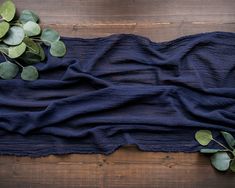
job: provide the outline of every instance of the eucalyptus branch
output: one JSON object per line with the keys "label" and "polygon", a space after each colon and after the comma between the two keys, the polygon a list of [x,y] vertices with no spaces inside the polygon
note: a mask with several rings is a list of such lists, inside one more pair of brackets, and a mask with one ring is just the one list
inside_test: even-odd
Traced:
{"label": "eucalyptus branch", "polygon": [[[38,79],[39,74],[37,69],[34,65],[24,66],[19,62],[15,60],[18,58],[25,63],[31,64],[46,60],[45,59],[46,55],[41,45],[44,43],[50,48],[49,52],[52,56],[57,57],[63,57],[66,52],[66,48],[64,42],[60,41],[60,37],[59,33],[52,29],[46,28],[42,30],[39,24],[39,16],[31,10],[23,10],[17,19],[16,12],[16,7],[13,1],[7,0],[0,5],[1,11],[1,15],[5,15],[0,17],[0,38],[4,40],[0,41],[1,54],[3,54],[7,62],[0,62],[1,69],[0,70],[0,78],[9,80],[15,78],[19,71],[19,67],[22,67],[21,77],[23,80],[32,81]],[[9,35],[9,31],[11,34]],[[9,60],[8,62],[7,57]]]}
{"label": "eucalyptus branch", "polygon": [[[224,148],[226,149],[221,150],[223,149],[214,149],[204,148],[199,151],[202,153],[213,154],[211,157],[211,163],[213,167],[220,171],[226,171],[229,169],[234,172],[235,172],[235,149],[232,150],[217,140],[213,138],[212,132],[209,130],[198,130],[195,135],[195,140],[196,138],[197,142],[203,146],[207,146],[211,141],[213,141]],[[229,147],[233,148],[235,145],[235,139],[232,134],[229,133],[224,131],[220,131]],[[230,154],[231,152],[231,156]]]}

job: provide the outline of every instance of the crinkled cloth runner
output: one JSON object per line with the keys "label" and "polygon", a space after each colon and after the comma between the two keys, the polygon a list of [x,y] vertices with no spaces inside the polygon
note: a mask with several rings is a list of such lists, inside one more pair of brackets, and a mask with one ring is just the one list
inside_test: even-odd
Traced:
{"label": "crinkled cloth runner", "polygon": [[[230,131],[235,136],[235,33],[216,32],[186,36],[167,42],[159,43],[153,42],[146,38],[130,34],[121,34],[100,38],[91,39],[71,38],[63,37],[68,49],[66,56],[62,58],[51,57],[46,49],[48,59],[44,62],[36,64],[40,72],[40,79],[32,82],[23,81],[19,78],[12,80],[0,80],[0,154],[39,156],[54,154],[77,153],[100,153],[109,154],[119,147],[128,144],[135,144],[140,150],[151,151],[176,151],[191,152],[198,151],[201,147],[194,139],[195,130],[204,129],[210,129],[219,140],[223,141],[218,130]],[[217,146],[211,143],[211,149]]]}

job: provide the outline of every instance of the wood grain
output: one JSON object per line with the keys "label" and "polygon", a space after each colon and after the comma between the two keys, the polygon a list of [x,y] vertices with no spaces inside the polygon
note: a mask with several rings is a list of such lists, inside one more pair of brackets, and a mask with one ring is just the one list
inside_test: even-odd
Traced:
{"label": "wood grain", "polygon": [[[130,188],[173,188],[217,188],[232,188],[235,184],[234,174],[230,173],[220,173],[211,168],[209,161],[209,157],[196,153],[192,154],[186,153],[176,153],[142,152],[133,146],[125,146],[109,156],[90,154],[91,155],[80,154],[53,156],[38,158],[7,156],[0,156],[0,188],[24,188],[31,187],[36,188],[43,187],[67,187],[84,187],[119,188],[123,187]],[[15,0],[18,10],[29,9],[33,10],[40,16],[42,26],[45,27],[49,26],[55,28],[64,36],[82,37],[86,38],[107,36],[116,33],[132,33],[145,36],[156,42],[171,40],[178,37],[202,32],[219,31],[235,32],[235,0],[229,0],[119,0],[49,0],[45,1],[27,0]]]}
{"label": "wood grain", "polygon": [[20,187],[24,188],[29,187],[77,187],[95,187],[116,188],[120,187],[133,188],[139,187],[144,188],[160,187],[167,188],[177,187],[175,188],[190,187],[194,188],[203,187],[211,188],[214,187],[231,188],[235,183],[235,179],[233,173],[219,173],[209,166],[209,158],[199,154],[173,153],[164,153],[142,152],[132,146],[127,146],[120,149],[116,152],[108,156],[91,154],[91,155],[82,154],[78,155],[51,156],[40,158],[16,157],[12,157],[0,156],[0,187]]}
{"label": "wood grain", "polygon": [[157,42],[160,41],[170,40],[184,35],[188,35],[202,32],[219,31],[235,31],[235,12],[234,10],[235,4],[234,0],[151,0],[147,1],[143,0],[66,0],[50,0],[45,3],[29,0],[18,0],[16,1],[19,11],[24,9],[26,7],[38,13],[42,21],[41,22],[43,26],[50,26],[57,29],[62,35],[89,38],[107,36],[116,33],[132,33],[145,36]]}

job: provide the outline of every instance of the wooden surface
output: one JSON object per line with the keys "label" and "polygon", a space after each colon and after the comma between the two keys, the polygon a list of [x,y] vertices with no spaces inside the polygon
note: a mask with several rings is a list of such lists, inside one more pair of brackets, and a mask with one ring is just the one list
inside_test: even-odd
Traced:
{"label": "wooden surface", "polygon": [[[141,152],[133,146],[125,146],[110,156],[96,155],[78,155],[52,156],[40,158],[17,157],[11,156],[0,156],[0,188],[9,188],[20,187],[24,188],[31,187],[35,188],[42,187],[87,187],[91,188],[96,187],[100,187],[111,188],[116,187],[139,188],[139,187],[146,188],[156,187],[163,188],[218,188],[231,188],[235,186],[235,175],[230,173],[218,173],[209,165],[209,157],[196,153],[192,154],[180,153],[163,153]],[[58,30],[62,35],[67,36],[85,37],[85,38],[106,36],[115,33],[132,33],[145,36],[157,42],[169,40],[185,35],[193,34],[201,32],[218,31],[226,31],[235,32],[235,0],[229,0],[127,0],[49,0],[45,1],[27,0],[14,0],[20,10],[25,9],[29,9],[33,10],[39,14],[42,21],[42,27],[50,26]]]}

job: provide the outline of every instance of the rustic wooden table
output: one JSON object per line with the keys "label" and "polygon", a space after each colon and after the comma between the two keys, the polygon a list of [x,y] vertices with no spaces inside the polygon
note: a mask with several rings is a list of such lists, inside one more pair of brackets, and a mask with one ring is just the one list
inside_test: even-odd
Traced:
{"label": "rustic wooden table", "polygon": [[[20,187],[24,188],[31,187],[35,188],[40,187],[46,188],[47,187],[87,187],[91,188],[96,187],[102,187],[111,188],[116,187],[139,188],[139,187],[146,188],[156,187],[163,188],[199,188],[230,188],[235,186],[235,175],[230,173],[218,173],[210,166],[209,157],[196,153],[192,154],[180,153],[141,152],[133,146],[125,146],[110,156],[98,155],[93,154],[89,155],[79,154],[75,155],[53,156],[37,158],[6,156],[0,156],[0,188],[9,188]],[[235,32],[235,0],[49,0],[45,1],[27,0],[14,0],[19,10],[25,9],[29,9],[33,10],[40,15],[42,26],[49,26],[56,29],[64,36],[76,36],[88,38],[106,36],[115,33],[132,33],[145,36],[156,42],[170,40],[182,36],[202,32],[217,31],[215,30]]]}

